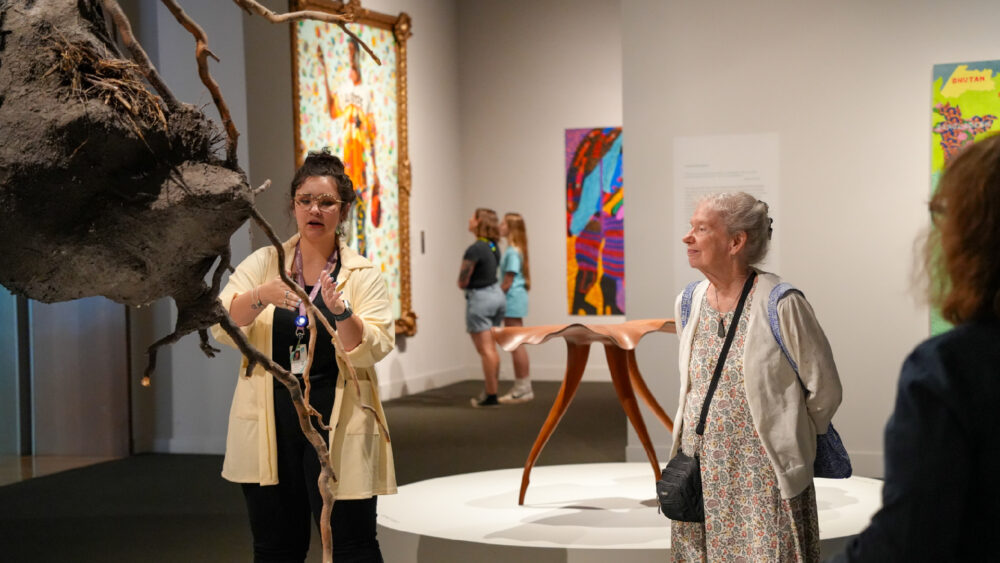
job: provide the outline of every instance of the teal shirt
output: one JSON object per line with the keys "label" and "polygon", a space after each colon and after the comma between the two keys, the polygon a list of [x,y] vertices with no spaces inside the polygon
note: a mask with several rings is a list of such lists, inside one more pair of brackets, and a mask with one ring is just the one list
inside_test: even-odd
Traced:
{"label": "teal shirt", "polygon": [[501,281],[505,278],[508,273],[514,273],[514,280],[506,294],[506,317],[515,318],[522,318],[527,315],[528,307],[528,296],[522,271],[522,255],[517,247],[509,246],[504,253],[500,263]]}

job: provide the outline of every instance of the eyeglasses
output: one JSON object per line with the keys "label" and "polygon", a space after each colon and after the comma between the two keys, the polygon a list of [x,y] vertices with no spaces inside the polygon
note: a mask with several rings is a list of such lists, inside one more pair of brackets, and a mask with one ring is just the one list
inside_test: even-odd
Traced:
{"label": "eyeglasses", "polygon": [[938,199],[933,199],[928,203],[928,208],[932,224],[936,227],[940,227],[944,219],[946,211],[945,202]]}
{"label": "eyeglasses", "polygon": [[321,212],[328,213],[334,211],[335,207],[343,202],[331,194],[320,194],[318,195],[306,194],[295,195],[294,202],[299,207],[308,210],[315,204]]}

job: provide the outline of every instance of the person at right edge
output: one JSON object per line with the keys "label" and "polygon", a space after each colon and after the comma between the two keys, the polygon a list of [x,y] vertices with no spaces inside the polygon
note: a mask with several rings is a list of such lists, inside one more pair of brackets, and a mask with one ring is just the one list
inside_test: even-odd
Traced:
{"label": "person at right edge", "polygon": [[929,206],[935,228],[926,236],[923,259],[932,303],[939,306],[943,318],[956,325],[954,329],[923,342],[907,358],[902,367],[894,410],[885,429],[883,502],[868,527],[848,545],[845,552],[830,560],[836,563],[879,562],[983,562],[1000,560],[1000,552],[993,540],[1000,527],[1000,482],[996,475],[1000,462],[1000,436],[997,432],[996,413],[1000,398],[1000,215],[1000,136],[990,136],[962,150],[947,166]]}
{"label": "person at right edge", "polygon": [[[828,341],[808,301],[799,292],[790,291],[775,304],[775,317],[789,358],[797,363],[798,374],[781,350],[771,327],[770,298],[782,279],[753,267],[765,258],[772,229],[767,204],[741,192],[710,195],[700,200],[691,219],[691,228],[683,239],[690,265],[707,277],[692,288],[689,310],[684,304],[688,289],[677,298],[675,309],[678,326],[681,387],[671,457],[680,449],[689,456],[699,455],[704,504],[704,522],[671,521],[671,554],[674,562],[816,562],[820,559],[818,518],[813,470],[818,434],[825,432],[841,401],[841,385]],[[726,336],[735,323],[735,334],[709,408],[703,436],[695,431]],[[743,292],[748,294],[739,318],[734,318]]]}

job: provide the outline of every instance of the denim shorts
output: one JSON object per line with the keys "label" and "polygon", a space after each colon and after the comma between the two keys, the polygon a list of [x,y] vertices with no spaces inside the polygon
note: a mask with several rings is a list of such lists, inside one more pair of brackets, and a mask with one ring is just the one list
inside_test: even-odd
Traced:
{"label": "denim shorts", "polygon": [[474,289],[466,289],[465,294],[467,303],[466,312],[466,319],[467,333],[479,333],[501,325],[505,315],[506,299],[498,283],[494,283],[493,285]]}

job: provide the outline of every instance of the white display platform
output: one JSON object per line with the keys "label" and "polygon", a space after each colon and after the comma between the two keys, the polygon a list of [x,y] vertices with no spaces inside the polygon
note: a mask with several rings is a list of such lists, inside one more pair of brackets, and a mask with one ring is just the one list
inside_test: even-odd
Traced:
{"label": "white display platform", "polygon": [[[499,470],[437,478],[399,487],[399,494],[379,497],[378,510],[379,538],[385,560],[397,563],[501,562],[518,561],[526,563],[620,563],[666,561],[670,545],[670,522],[658,513],[651,467],[646,462],[566,465],[534,467],[523,507],[516,504],[523,468]],[[854,476],[846,480],[816,479],[816,483],[823,557],[836,553],[848,539],[863,530],[880,505],[882,481]]]}

